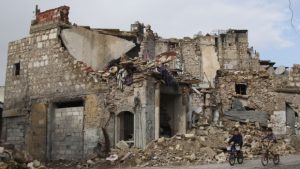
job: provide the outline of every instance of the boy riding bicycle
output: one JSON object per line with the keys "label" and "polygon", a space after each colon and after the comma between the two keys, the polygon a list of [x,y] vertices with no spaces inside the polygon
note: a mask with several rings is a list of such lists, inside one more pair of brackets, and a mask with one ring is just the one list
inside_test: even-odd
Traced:
{"label": "boy riding bicycle", "polygon": [[276,145],[277,141],[275,135],[273,133],[271,128],[269,128],[267,129],[267,133],[262,139],[262,141],[266,141],[270,144],[268,144],[269,148],[268,146],[269,151],[273,154],[276,154]]}
{"label": "boy riding bicycle", "polygon": [[236,145],[239,145],[240,146],[240,150],[241,150],[243,143],[243,138],[241,134],[240,134],[238,129],[236,128],[234,129],[234,133],[233,135],[228,142],[228,144],[229,144],[233,143],[231,147],[232,149],[235,148]]}

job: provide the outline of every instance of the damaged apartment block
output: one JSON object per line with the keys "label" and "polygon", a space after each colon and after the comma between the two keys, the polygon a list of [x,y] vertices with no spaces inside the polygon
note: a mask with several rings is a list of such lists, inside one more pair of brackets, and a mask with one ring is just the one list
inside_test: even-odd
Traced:
{"label": "damaged apartment block", "polygon": [[198,35],[193,38],[186,37],[182,39],[165,39],[160,37],[147,25],[137,22],[131,25],[130,31],[122,31],[118,29],[102,29],[76,25],[69,22],[69,6],[60,7],[41,12],[37,7],[36,12],[36,18],[32,21],[29,36],[9,43],[2,128],[2,139],[28,151],[35,158],[41,160],[56,160],[63,159],[67,160],[86,159],[91,154],[95,152],[95,148],[100,148],[100,153],[107,153],[110,147],[114,147],[122,140],[131,146],[143,148],[152,141],[161,137],[171,137],[177,134],[185,134],[189,128],[198,123],[204,124],[222,125],[219,117],[228,116],[232,119],[243,121],[247,119],[237,119],[231,112],[243,112],[248,117],[258,112],[262,112],[276,119],[277,115],[282,116],[282,110],[288,117],[288,125],[294,125],[297,121],[299,107],[299,66],[295,65],[292,71],[280,74],[278,70],[271,63],[259,61],[259,53],[248,47],[248,30],[230,30],[204,35]]}

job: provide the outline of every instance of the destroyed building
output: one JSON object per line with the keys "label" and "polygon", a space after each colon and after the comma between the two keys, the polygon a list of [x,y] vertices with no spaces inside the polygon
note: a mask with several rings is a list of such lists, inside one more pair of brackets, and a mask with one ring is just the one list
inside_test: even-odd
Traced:
{"label": "destroyed building", "polygon": [[0,86],[0,102],[2,102],[3,104],[4,100],[4,88],[5,90],[4,86]]}
{"label": "destroyed building", "polygon": [[[4,86],[0,86],[0,116],[2,117],[3,107],[4,101],[4,88],[5,90]],[[0,126],[2,126],[2,119],[1,117],[0,122]],[[1,132],[0,130],[0,134],[1,136]]]}
{"label": "destroyed building", "polygon": [[[0,86],[0,103],[3,104],[4,102],[4,88],[5,90],[4,86]],[[1,106],[1,108],[2,108],[2,107]]]}
{"label": "destroyed building", "polygon": [[248,46],[248,30],[235,30],[231,29],[214,34],[198,35],[192,38],[174,39],[163,39],[153,32],[150,26],[145,26],[139,22],[132,23],[130,31],[121,31],[117,29],[96,29],[85,26],[79,26],[68,21],[69,7],[63,6],[42,12],[36,8],[36,17],[31,23],[30,36],[9,43],[2,131],[1,137],[7,142],[26,150],[36,158],[42,160],[49,159],[53,160],[64,159],[71,160],[87,158],[93,151],[99,141],[110,140],[104,145],[112,147],[122,140],[136,147],[143,148],[152,141],[162,136],[172,136],[176,134],[184,134],[193,120],[192,114],[203,112],[207,118],[207,122],[218,122],[222,112],[229,111],[234,100],[239,99],[243,106],[253,110],[266,112],[272,115],[275,111],[298,112],[299,100],[299,66],[294,66],[293,70],[282,73],[278,73],[271,63],[258,60],[260,55]]}

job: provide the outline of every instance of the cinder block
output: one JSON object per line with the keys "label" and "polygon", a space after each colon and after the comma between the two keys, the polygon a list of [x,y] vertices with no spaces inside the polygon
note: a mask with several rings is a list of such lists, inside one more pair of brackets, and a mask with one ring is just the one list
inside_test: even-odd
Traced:
{"label": "cinder block", "polygon": [[75,111],[74,113],[73,111],[73,116],[79,116],[80,114],[80,112]]}

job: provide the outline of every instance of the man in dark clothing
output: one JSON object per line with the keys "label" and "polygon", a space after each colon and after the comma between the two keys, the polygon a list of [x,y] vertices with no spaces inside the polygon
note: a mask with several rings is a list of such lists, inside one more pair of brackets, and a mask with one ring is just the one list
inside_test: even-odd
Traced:
{"label": "man in dark clothing", "polygon": [[229,144],[233,143],[232,148],[236,148],[235,147],[236,144],[240,146],[240,148],[242,148],[243,142],[243,138],[241,134],[240,134],[238,129],[236,128],[235,127],[234,134],[230,139],[228,142],[228,144]]}

